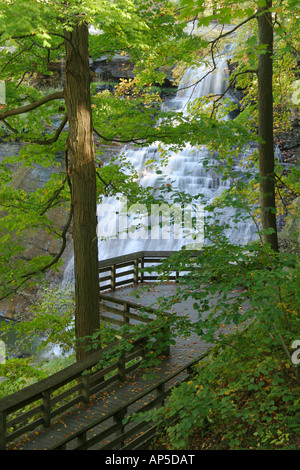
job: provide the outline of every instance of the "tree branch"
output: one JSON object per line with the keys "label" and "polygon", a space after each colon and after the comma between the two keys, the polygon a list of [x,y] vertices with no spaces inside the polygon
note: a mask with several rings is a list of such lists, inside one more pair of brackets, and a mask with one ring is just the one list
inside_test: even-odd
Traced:
{"label": "tree branch", "polygon": [[242,26],[252,20],[256,18],[258,14],[258,12],[257,10],[254,14],[244,20],[229,31],[222,33],[216,38],[208,42],[208,44],[213,44],[213,45],[221,39],[222,39],[230,35]]}
{"label": "tree branch", "polygon": [[65,177],[62,184],[60,188],[55,191],[53,195],[48,202],[45,208],[41,211],[39,215],[41,216],[45,214],[51,207],[53,202],[57,199],[62,190],[64,189],[66,181],[67,181],[67,177]]}
{"label": "tree branch", "polygon": [[28,142],[41,145],[50,145],[56,142],[58,139],[68,120],[68,116],[66,114],[56,132],[55,134],[52,138],[44,140],[31,140]]}
{"label": "tree branch", "polygon": [[154,134],[150,134],[143,136],[145,137],[135,138],[133,137],[129,139],[123,139],[107,138],[101,134],[94,128],[93,130],[97,136],[105,141],[109,142],[126,143],[135,143],[140,144],[150,138],[168,137],[172,134],[165,133],[165,134],[160,133]]}
{"label": "tree branch", "polygon": [[[66,246],[67,240],[67,233],[69,229],[73,215],[72,206],[71,207],[69,216],[66,224],[61,234],[62,241],[62,245],[60,250],[58,254],[52,259],[52,261],[43,267],[34,271],[29,272],[21,276],[21,279],[17,286],[15,287],[6,294],[0,297],[0,301],[6,298],[10,295],[17,292],[29,279],[39,274],[41,274],[52,267],[52,266],[58,262],[64,252]],[[12,281],[8,284],[14,283],[16,281]]]}
{"label": "tree branch", "polygon": [[23,114],[35,109],[51,101],[64,98],[64,93],[63,91],[61,92],[56,92],[40,99],[33,103],[24,106],[20,108],[16,108],[11,110],[3,111],[5,112],[0,113],[0,121],[2,121],[8,117],[10,117],[16,115]]}

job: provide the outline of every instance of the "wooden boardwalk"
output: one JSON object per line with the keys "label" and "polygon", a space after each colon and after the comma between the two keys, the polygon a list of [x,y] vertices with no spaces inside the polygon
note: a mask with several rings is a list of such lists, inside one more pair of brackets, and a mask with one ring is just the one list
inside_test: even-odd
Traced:
{"label": "wooden boardwalk", "polygon": [[[122,382],[109,386],[99,394],[92,396],[89,403],[85,405],[81,404],[77,405],[66,413],[58,416],[49,428],[40,427],[16,441],[10,442],[6,448],[13,450],[48,450],[77,433],[81,430],[116,410],[129,401],[141,395],[155,384],[171,375],[183,366],[205,353],[210,347],[193,334],[187,338],[178,337],[175,345],[171,345],[170,355],[163,358],[162,363],[150,372],[157,377],[145,377],[145,370],[139,369],[134,371]],[[115,421],[111,418],[89,430],[87,434],[88,440],[102,431],[103,435],[102,441],[89,449],[115,449],[111,436],[108,438],[104,436],[107,428],[114,425]],[[153,305],[157,297],[169,295],[176,286],[170,285],[154,286],[150,291],[143,294],[140,300],[143,305]],[[156,390],[143,396],[127,410],[128,415],[144,407],[152,400]],[[178,314],[195,315],[190,302],[187,301],[176,306]],[[133,288],[125,288],[113,293],[117,298],[128,299]],[[165,385],[171,387],[184,377],[185,371],[178,376],[173,378]],[[67,444],[65,448],[70,450],[76,446],[76,439]]]}

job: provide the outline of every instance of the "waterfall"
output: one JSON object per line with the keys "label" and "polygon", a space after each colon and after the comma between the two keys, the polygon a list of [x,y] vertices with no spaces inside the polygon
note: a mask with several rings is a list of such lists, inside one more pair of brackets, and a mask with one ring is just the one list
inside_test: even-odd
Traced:
{"label": "waterfall", "polygon": [[[159,172],[146,166],[145,162],[150,160],[159,161],[159,145],[153,145],[145,148],[133,148],[124,147],[121,152],[131,164],[139,177],[139,183],[143,187],[159,188],[162,176],[164,183],[171,182],[173,187],[190,195],[195,196],[200,193],[204,195],[206,203],[210,203],[226,188],[230,186],[230,181],[224,181],[220,175],[204,166],[204,161],[208,159],[213,163],[213,158],[204,146],[195,148],[188,144],[181,152],[169,151],[167,164]],[[179,84],[176,96],[163,104],[163,110],[175,110],[184,114],[188,114],[188,105],[198,98],[209,94],[220,95],[227,89],[228,81],[228,73],[226,60],[221,59],[215,71],[208,73],[207,67],[190,68],[185,72]],[[118,236],[102,240],[98,233],[99,259],[102,260],[138,251],[178,251],[185,243],[182,238],[169,237],[157,239],[153,239],[145,234],[138,239],[128,236]],[[114,234],[116,223],[115,215],[120,213],[120,201],[115,197],[105,198],[98,207],[98,220],[101,224],[105,215],[105,203],[112,213],[106,212],[106,228],[107,234]],[[227,234],[232,242],[238,244],[245,244],[255,237],[255,230],[251,221],[239,223]],[[65,271],[64,281],[70,281],[73,277],[73,259],[71,259]],[[229,207],[223,215],[224,222],[229,222],[235,211]],[[147,214],[144,220],[147,221]]]}

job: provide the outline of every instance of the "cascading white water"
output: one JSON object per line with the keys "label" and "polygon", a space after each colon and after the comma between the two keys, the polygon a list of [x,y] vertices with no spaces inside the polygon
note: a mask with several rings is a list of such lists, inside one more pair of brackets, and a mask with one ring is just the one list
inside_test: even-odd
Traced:
{"label": "cascading white water", "polygon": [[[230,181],[224,181],[217,173],[203,165],[204,160],[213,159],[206,147],[194,148],[188,145],[180,152],[169,152],[169,157],[166,166],[162,166],[159,175],[156,170],[148,167],[144,164],[151,159],[159,162],[159,147],[154,145],[149,147],[134,149],[124,147],[121,153],[131,164],[139,176],[140,186],[156,188],[160,186],[163,177],[164,184],[171,180],[173,187],[190,195],[195,196],[200,193],[204,195],[208,204],[226,188],[230,186]],[[198,98],[209,94],[220,95],[226,90],[228,83],[228,72],[225,60],[221,60],[216,69],[212,73],[208,73],[208,69],[203,67],[188,69],[180,82],[176,96],[162,105],[164,110],[176,110],[184,114],[188,114],[188,104]],[[102,240],[98,237],[99,253],[99,259],[102,260],[142,250],[149,251],[177,251],[186,243],[182,238],[169,237],[157,239],[151,239],[150,233],[147,238],[135,239],[129,234],[125,237],[119,236]],[[106,230],[108,234],[114,233],[116,222],[114,215],[118,214],[120,210],[120,201],[115,197],[109,197],[98,206],[98,222],[105,216],[104,203],[110,207],[111,214],[106,217]],[[228,234],[231,241],[237,244],[245,244],[255,237],[255,230],[251,221],[238,223]],[[73,259],[71,259],[65,271],[64,281],[70,281],[73,277]],[[233,208],[228,208],[223,216],[224,222],[228,222],[234,213]]]}

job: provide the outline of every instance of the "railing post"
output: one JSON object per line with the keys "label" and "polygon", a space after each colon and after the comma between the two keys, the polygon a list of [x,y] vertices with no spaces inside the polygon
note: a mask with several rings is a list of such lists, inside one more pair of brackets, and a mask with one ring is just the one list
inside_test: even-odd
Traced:
{"label": "railing post", "polygon": [[126,313],[130,313],[130,308],[127,302],[125,302],[127,301],[123,302],[123,309],[124,307],[123,314],[123,320],[124,324],[126,324],[130,323],[130,319],[126,314]]}
{"label": "railing post", "polygon": [[81,394],[83,403],[88,404],[90,400],[90,379],[90,375],[88,374],[84,375],[82,375],[81,380]]}
{"label": "railing post", "polygon": [[111,290],[114,291],[115,291],[116,287],[116,266],[114,263],[111,267]]}
{"label": "railing post", "polygon": [[[170,339],[171,335],[171,330],[169,325],[168,327],[164,328],[163,329],[163,337],[167,339]],[[164,354],[167,356],[171,355],[170,354],[170,344],[168,344],[164,350],[163,353]]]}
{"label": "railing post", "polygon": [[46,427],[50,427],[51,423],[51,402],[50,404],[51,397],[51,393],[48,389],[48,391],[44,391],[42,394],[42,414],[43,426]]}
{"label": "railing post", "polygon": [[125,352],[122,352],[121,355],[118,360],[118,376],[120,381],[123,382],[125,381],[126,377],[126,357]]}
{"label": "railing post", "polygon": [[164,406],[165,390],[165,383],[163,383],[159,385],[156,390],[157,392],[157,397],[161,397],[161,404],[157,406],[161,407],[159,406]]}
{"label": "railing post", "polygon": [[6,448],[6,413],[7,412],[3,411],[1,412],[0,413],[0,450],[5,450]]}
{"label": "railing post", "polygon": [[84,431],[78,436],[77,440],[78,446],[84,446],[81,448],[85,449],[87,440],[87,435],[86,431]]}
{"label": "railing post", "polygon": [[191,365],[189,366],[188,366],[186,370],[187,370],[187,374],[188,378],[190,378],[193,372],[193,366]]}
{"label": "railing post", "polygon": [[[122,409],[113,416],[114,421],[116,424],[120,423],[121,425],[119,430],[117,431],[116,432],[116,437],[121,436],[124,434],[124,428],[125,428],[122,422],[124,418],[127,413],[127,407],[126,407]],[[121,438],[119,445],[117,443],[114,448],[116,449],[121,448],[124,444],[124,442]]]}
{"label": "railing post", "polygon": [[138,262],[139,262],[138,258],[135,258],[133,262],[133,269],[134,273],[133,274],[133,278],[134,284],[138,284]]}
{"label": "railing post", "polygon": [[141,259],[141,266],[140,279],[140,283],[143,283],[144,281],[144,256],[142,256]]}

